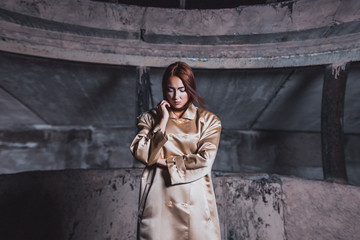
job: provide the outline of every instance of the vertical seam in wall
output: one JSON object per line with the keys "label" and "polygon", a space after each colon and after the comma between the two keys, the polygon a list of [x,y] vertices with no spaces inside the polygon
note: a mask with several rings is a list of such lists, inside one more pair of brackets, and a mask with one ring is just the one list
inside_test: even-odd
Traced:
{"label": "vertical seam in wall", "polygon": [[145,26],[146,18],[148,7],[146,7],[143,13],[142,20],[141,18],[141,23],[139,31],[139,39],[140,41],[144,41],[144,35],[146,31]]}
{"label": "vertical seam in wall", "polygon": [[150,71],[150,67],[149,69],[149,83],[148,88],[149,92],[149,96],[151,104],[151,109],[155,107],[154,102],[154,97],[152,91],[152,85]]}
{"label": "vertical seam in wall", "polygon": [[281,178],[280,179],[280,186],[281,194],[282,210],[283,224],[284,236],[284,240],[287,240],[288,239],[287,234],[286,228],[285,225],[286,227],[285,210],[285,197],[283,189],[283,182]]}
{"label": "vertical seam in wall", "polygon": [[250,125],[248,129],[251,130],[252,130],[254,126],[258,121],[259,119],[277,96],[280,91],[284,86],[285,84],[295,72],[297,70],[292,70],[284,79],[278,87],[274,93],[265,105],[264,107],[258,114],[254,120]]}

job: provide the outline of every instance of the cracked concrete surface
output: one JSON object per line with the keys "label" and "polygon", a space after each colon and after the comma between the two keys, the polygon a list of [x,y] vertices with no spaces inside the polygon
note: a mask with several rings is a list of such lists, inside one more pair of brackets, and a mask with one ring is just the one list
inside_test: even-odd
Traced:
{"label": "cracked concrete surface", "polygon": [[[141,169],[120,169],[116,170],[78,170],[35,172],[5,175],[0,175],[0,208],[3,212],[0,216],[0,238],[9,240],[34,239],[135,239],[136,230],[138,194],[141,174]],[[223,240],[252,239],[283,240],[308,239],[338,239],[343,240],[356,239],[360,232],[355,223],[359,220],[360,213],[356,203],[360,196],[360,191],[358,187],[341,185],[330,183],[262,174],[255,175],[215,175],[213,179],[221,226],[221,234]]]}

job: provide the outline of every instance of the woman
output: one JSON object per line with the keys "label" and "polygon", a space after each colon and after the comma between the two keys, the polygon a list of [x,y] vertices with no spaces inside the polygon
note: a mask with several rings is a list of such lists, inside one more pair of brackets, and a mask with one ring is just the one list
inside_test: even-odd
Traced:
{"label": "woman", "polygon": [[163,100],[158,104],[157,108],[138,116],[138,133],[132,143],[130,149],[134,157],[146,165],[142,178],[139,203],[138,239],[167,240],[220,240],[220,230],[215,198],[211,177],[211,168],[216,155],[221,131],[221,122],[213,113],[193,105],[194,101],[203,106],[206,105],[196,89],[196,84],[192,70],[186,63],[176,62],[167,67],[162,80]]}

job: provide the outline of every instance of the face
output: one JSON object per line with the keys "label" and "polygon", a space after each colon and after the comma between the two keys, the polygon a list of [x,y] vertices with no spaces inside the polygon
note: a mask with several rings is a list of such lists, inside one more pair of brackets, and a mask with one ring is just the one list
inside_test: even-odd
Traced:
{"label": "face", "polygon": [[188,93],[187,93],[184,85],[181,79],[175,76],[173,76],[169,78],[166,93],[167,98],[172,107],[176,109],[180,109],[185,106],[189,99]]}

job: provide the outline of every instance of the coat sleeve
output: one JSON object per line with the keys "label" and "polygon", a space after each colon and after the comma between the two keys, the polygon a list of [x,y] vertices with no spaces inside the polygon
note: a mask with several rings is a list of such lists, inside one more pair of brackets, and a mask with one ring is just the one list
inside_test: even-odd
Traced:
{"label": "coat sleeve", "polygon": [[172,185],[173,184],[177,184],[186,183],[194,181],[203,177],[207,174],[211,173],[211,169],[216,156],[217,151],[221,133],[221,121],[214,115],[213,115],[206,126],[202,133],[198,143],[198,147],[196,153],[192,153],[180,156],[172,156],[167,159],[167,165],[169,172]]}
{"label": "coat sleeve", "polygon": [[167,138],[166,134],[161,131],[159,126],[155,124],[153,116],[149,113],[144,113],[137,118],[137,122],[138,132],[131,144],[130,149],[131,152],[136,159],[144,163],[145,165],[150,166],[156,163],[160,155],[161,150],[163,146],[166,142]]}

